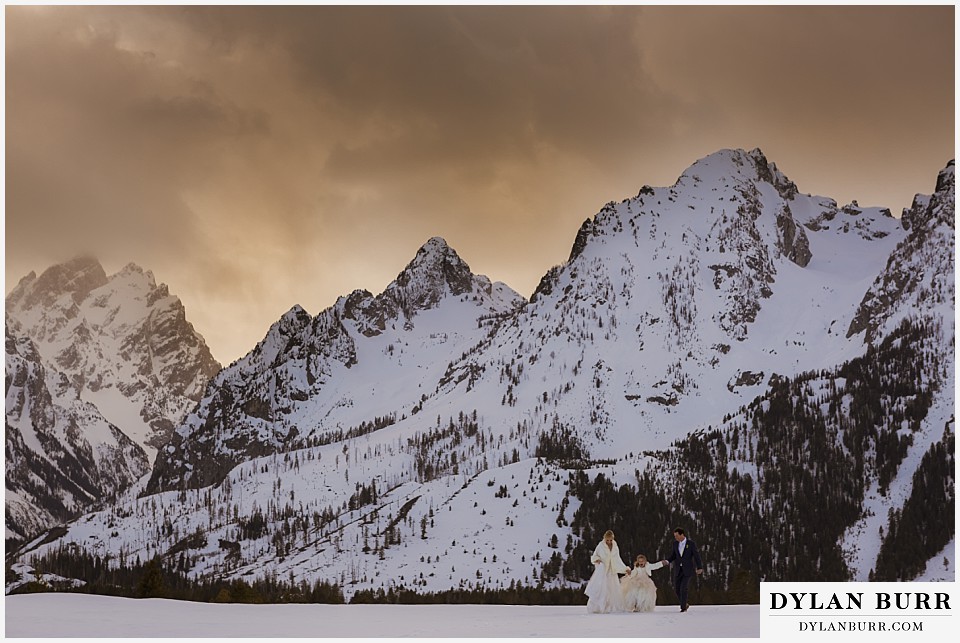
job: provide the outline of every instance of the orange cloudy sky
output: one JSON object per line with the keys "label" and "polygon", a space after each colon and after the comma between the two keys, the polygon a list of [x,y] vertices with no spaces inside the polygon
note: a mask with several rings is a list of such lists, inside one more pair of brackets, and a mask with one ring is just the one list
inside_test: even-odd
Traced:
{"label": "orange cloudy sky", "polygon": [[135,261],[171,287],[218,359],[226,364],[248,352],[280,315],[296,303],[315,314],[355,288],[381,292],[429,237],[442,235],[474,269],[529,296],[548,267],[565,261],[580,223],[607,202],[635,195],[642,184],[669,185],[696,159],[724,147],[761,148],[803,191],[900,211],[917,192],[932,192],[938,171],[954,156],[954,7],[394,7],[6,7],[5,12],[6,98],[5,282],[8,293],[22,276],[83,253],[99,257],[109,274]]}

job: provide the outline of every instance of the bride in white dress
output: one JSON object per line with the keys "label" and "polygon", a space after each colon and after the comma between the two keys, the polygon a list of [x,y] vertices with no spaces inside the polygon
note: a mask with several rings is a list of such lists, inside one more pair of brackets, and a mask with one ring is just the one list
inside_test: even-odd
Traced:
{"label": "bride in white dress", "polygon": [[609,530],[604,534],[604,540],[597,546],[590,560],[595,564],[595,570],[586,587],[585,593],[588,597],[587,610],[591,613],[606,613],[626,611],[624,598],[619,581],[619,574],[630,574],[630,568],[622,562],[617,544],[614,539],[614,533]]}

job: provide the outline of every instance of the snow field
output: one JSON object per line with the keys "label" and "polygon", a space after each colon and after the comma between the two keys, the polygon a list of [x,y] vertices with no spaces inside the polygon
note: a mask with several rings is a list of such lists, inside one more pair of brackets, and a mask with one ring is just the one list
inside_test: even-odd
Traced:
{"label": "snow field", "polygon": [[490,637],[591,638],[757,638],[760,633],[760,605],[693,606],[683,615],[676,608],[658,607],[653,613],[587,614],[585,606],[433,605],[253,605],[196,603],[158,599],[140,600],[77,594],[35,594],[5,597],[5,633],[7,637],[164,637],[269,638],[306,637],[340,638],[345,637],[431,637],[486,638]]}

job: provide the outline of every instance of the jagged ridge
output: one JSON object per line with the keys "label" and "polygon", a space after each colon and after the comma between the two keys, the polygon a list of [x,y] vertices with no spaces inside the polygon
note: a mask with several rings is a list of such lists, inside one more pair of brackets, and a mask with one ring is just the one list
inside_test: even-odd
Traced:
{"label": "jagged ridge", "polygon": [[[842,363],[870,364],[877,359],[861,335],[846,335],[868,284],[875,281],[909,233],[888,211],[803,194],[758,151],[724,150],[695,163],[669,188],[644,187],[636,197],[607,205],[581,228],[568,262],[549,271],[529,304],[478,316],[479,293],[440,296],[438,306],[405,313],[397,300],[358,291],[315,318],[294,308],[248,356],[224,372],[182,430],[183,446],[155,495],[125,501],[90,518],[95,535],[118,523],[126,553],[176,550],[193,577],[241,577],[248,573],[336,580],[350,592],[384,585],[387,567],[393,582],[420,590],[485,586],[542,578],[548,569],[538,556],[555,542],[579,547],[584,534],[568,522],[580,506],[563,466],[587,466],[619,484],[639,484],[634,472],[651,468],[644,490],[671,484],[654,449],[676,450],[678,459],[702,457],[703,439],[671,447],[672,442],[732,422],[752,400],[764,395],[781,410],[799,393],[816,407],[819,394],[851,385]],[[911,480],[914,455],[877,462],[895,428],[884,425],[858,454],[872,462],[844,501],[864,512],[842,536],[874,535]],[[943,307],[933,307],[916,328],[932,329],[926,351],[910,368],[935,368],[937,390],[921,389],[912,408],[928,412],[909,427],[917,446],[940,436],[953,393],[952,366],[927,357],[954,340]],[[739,494],[752,499],[760,480],[777,474],[743,442],[738,446]],[[776,446],[775,421],[764,436],[775,455],[805,464],[793,441]],[[861,545],[861,557],[845,560],[852,573],[865,576],[876,558]],[[758,560],[780,560],[789,554],[776,539],[765,539]],[[118,544],[97,536],[84,542],[89,551],[117,554]],[[160,537],[138,528],[153,519],[175,526]],[[188,491],[177,491],[176,473],[192,470]],[[837,397],[838,424],[850,423],[852,414]],[[719,513],[735,510],[724,498],[711,496]],[[707,540],[703,551],[711,561],[724,558]],[[550,569],[549,584],[563,584],[568,576]],[[264,456],[254,458],[251,444],[265,444]],[[925,251],[944,253],[953,248],[936,243]],[[216,474],[195,472],[205,466],[222,466]],[[762,398],[750,413],[767,412]],[[877,330],[880,343],[889,334],[885,325]],[[454,314],[461,304],[472,314]],[[892,338],[883,350],[899,348]],[[558,448],[565,439],[577,448]]]}
{"label": "jagged ridge", "polygon": [[[377,297],[366,291],[356,290],[313,318],[298,305],[282,317],[250,353],[218,375],[199,408],[175,434],[171,443],[161,452],[145,492],[149,493],[181,486],[200,487],[219,482],[235,465],[248,459],[326,441],[380,415],[400,415],[414,412],[423,393],[406,390],[408,377],[402,370],[402,349],[398,345],[439,339],[438,333],[417,333],[418,318],[432,317],[424,323],[430,328],[439,321],[444,347],[432,364],[422,360],[418,367],[432,369],[457,357],[470,338],[482,333],[478,327],[480,319],[509,312],[522,302],[521,297],[502,284],[493,284],[484,276],[473,275],[466,263],[440,237],[431,238],[390,285]],[[330,389],[363,361],[370,375],[361,378],[366,388],[396,387],[399,406],[382,406],[375,397],[364,403],[370,407],[363,415],[339,420],[340,410],[353,408],[354,402],[348,386],[332,393]],[[384,373],[375,363],[371,368],[361,355],[366,350],[374,351],[370,357],[400,364]],[[460,318],[461,327],[443,328],[445,314]]]}

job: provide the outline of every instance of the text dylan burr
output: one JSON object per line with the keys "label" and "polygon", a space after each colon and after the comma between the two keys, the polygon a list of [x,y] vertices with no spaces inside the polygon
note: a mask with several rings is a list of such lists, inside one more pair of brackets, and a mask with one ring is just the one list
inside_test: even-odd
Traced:
{"label": "text dylan burr", "polygon": [[[862,610],[864,605],[864,592],[833,593],[821,596],[816,592],[791,592],[787,593],[771,592],[771,609],[776,610],[788,609],[809,610]],[[905,592],[876,592],[867,606],[879,610],[951,610],[949,602],[951,596],[947,593]]]}

